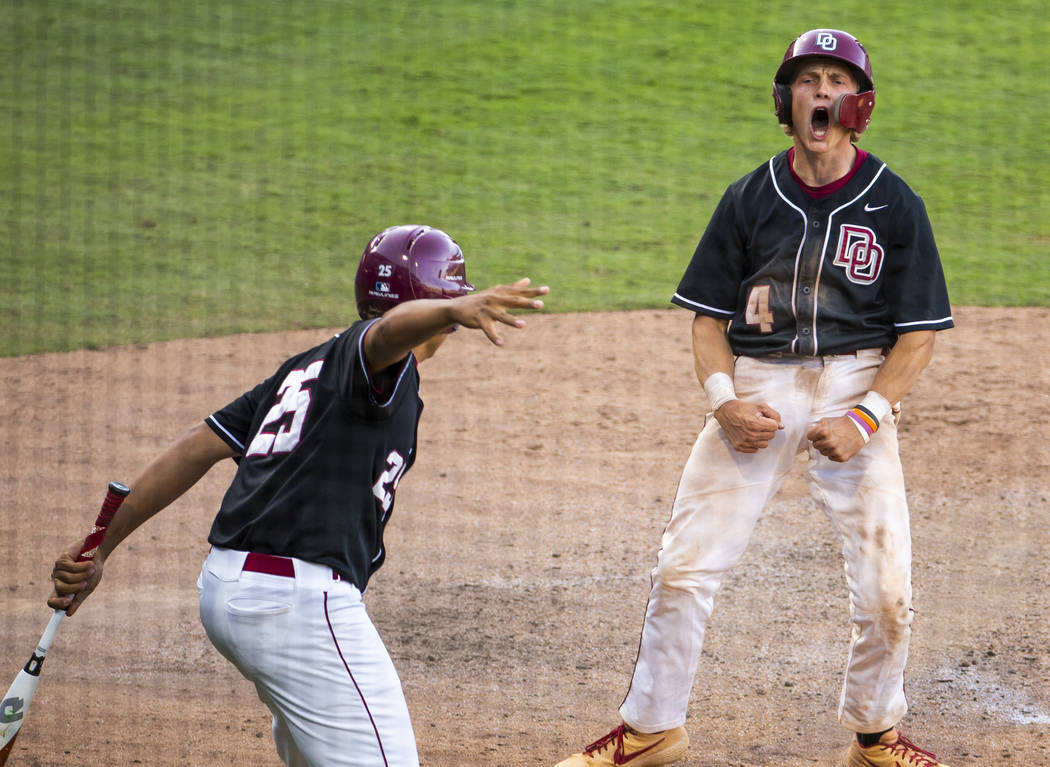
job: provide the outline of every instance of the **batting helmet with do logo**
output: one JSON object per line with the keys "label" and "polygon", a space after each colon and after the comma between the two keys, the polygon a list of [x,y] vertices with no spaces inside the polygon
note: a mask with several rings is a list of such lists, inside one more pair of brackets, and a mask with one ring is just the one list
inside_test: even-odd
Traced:
{"label": "batting helmet with do logo", "polygon": [[875,101],[875,92],[870,61],[864,46],[849,33],[834,29],[815,29],[804,33],[794,40],[788,48],[774,78],[773,93],[777,118],[782,125],[791,125],[791,86],[797,62],[803,58],[817,56],[832,58],[845,63],[850,67],[858,84],[858,93],[842,96],[835,106],[833,119],[846,127],[861,133],[867,128]]}

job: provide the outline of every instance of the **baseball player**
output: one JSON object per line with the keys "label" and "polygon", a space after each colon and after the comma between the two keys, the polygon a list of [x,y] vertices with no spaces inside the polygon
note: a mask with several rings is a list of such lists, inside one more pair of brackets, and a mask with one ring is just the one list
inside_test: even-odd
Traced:
{"label": "baseball player", "polygon": [[837,29],[814,29],[791,43],[774,78],[775,111],[793,145],[727,188],[671,301],[695,312],[692,335],[696,371],[712,408],[684,469],[654,571],[633,677],[620,711],[623,723],[558,767],[630,764],[635,767],[672,763],[685,754],[687,706],[715,593],[728,571],[739,561],[761,512],[780,487],[799,452],[807,451],[810,492],[842,540],[852,631],[838,714],[841,725],[854,733],[846,758],[850,767],[938,767],[938,759],[903,736],[898,726],[907,709],[903,679],[912,619],[909,516],[897,439],[898,404],[931,359],[935,333],[953,326],[941,264],[923,202],[884,162],[856,146],[874,107],[875,93],[868,53],[853,36]]}
{"label": "baseball player", "polygon": [[497,325],[524,326],[509,310],[539,310],[547,287],[531,288],[528,279],[478,292],[466,280],[463,253],[447,233],[424,226],[399,226],[376,234],[362,255],[356,278],[357,309],[362,319],[320,345],[289,358],[271,376],[181,436],[137,476],[93,562],[75,563],[76,545],[56,560],[49,606],[73,613],[97,585],[109,555],[128,534],[195,484],[218,461],[232,457],[239,465],[209,533],[210,548],[198,581],[201,620],[212,644],[250,680],[273,715],[273,738],[285,765],[413,767],[419,763],[408,709],[395,668],[361,601],[370,576],[385,562],[383,533],[393,509],[396,489],[415,459],[417,423],[422,409],[417,364],[433,355],[457,326],[481,329],[495,345],[503,344]]}

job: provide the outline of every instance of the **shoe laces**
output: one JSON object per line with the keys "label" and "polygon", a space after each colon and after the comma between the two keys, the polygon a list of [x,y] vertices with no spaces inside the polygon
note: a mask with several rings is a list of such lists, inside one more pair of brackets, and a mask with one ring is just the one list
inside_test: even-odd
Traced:
{"label": "shoe laces", "polygon": [[887,750],[896,755],[908,758],[920,767],[941,767],[936,755],[919,747],[913,743],[900,732],[898,731],[898,737],[896,742],[891,745],[884,746]]}
{"label": "shoe laces", "polygon": [[623,750],[623,737],[626,726],[622,724],[617,727],[601,738],[585,747],[584,753],[588,755],[592,755],[601,750],[614,741],[616,742],[616,754],[622,754]]}
{"label": "shoe laces", "polygon": [[662,738],[644,748],[639,749],[628,757],[624,747],[624,736],[627,729],[626,724],[621,724],[607,734],[584,749],[584,754],[592,756],[615,742],[615,749],[613,753],[613,764],[618,765],[626,764],[638,756],[655,748],[663,742]]}

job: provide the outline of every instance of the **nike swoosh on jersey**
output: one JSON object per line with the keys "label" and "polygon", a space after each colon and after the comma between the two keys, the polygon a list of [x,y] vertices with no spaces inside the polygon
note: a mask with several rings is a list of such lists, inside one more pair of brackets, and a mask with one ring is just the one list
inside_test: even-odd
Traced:
{"label": "nike swoosh on jersey", "polygon": [[873,212],[888,207],[888,204],[884,204],[879,206],[874,206],[874,207],[869,204],[865,204],[864,209],[865,212]]}

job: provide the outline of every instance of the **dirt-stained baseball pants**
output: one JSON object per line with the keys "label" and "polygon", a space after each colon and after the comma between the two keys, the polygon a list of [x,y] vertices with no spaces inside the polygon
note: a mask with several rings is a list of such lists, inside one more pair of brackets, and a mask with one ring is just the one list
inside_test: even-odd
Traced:
{"label": "dirt-stained baseball pants", "polygon": [[866,394],[883,359],[881,350],[862,350],[856,354],[812,358],[754,359],[741,356],[736,362],[734,382],[739,399],[766,403],[779,412],[784,427],[766,448],[751,455],[732,450],[715,418],[708,417],[684,469],[655,569],[633,679],[620,711],[625,723],[641,731],[654,732],[683,725],[714,596],[727,572],[740,560],[761,512],[781,486],[800,451],[809,451],[808,480],[813,499],[824,509],[841,541],[853,628],[838,715],[844,727],[857,732],[877,732],[894,726],[907,711],[903,682],[911,625],[910,537],[909,518],[894,419],[887,416],[869,443],[847,463],[835,463],[816,452],[804,437],[808,429],[823,417],[841,416]]}
{"label": "dirt-stained baseball pants", "polygon": [[387,651],[366,612],[359,590],[347,581],[334,580],[331,568],[290,558],[293,577],[244,570],[247,553],[214,547],[204,562],[198,583],[201,619],[209,639],[256,687],[259,697],[273,713],[273,735],[278,754],[288,767],[419,767],[416,744],[400,681]]}

